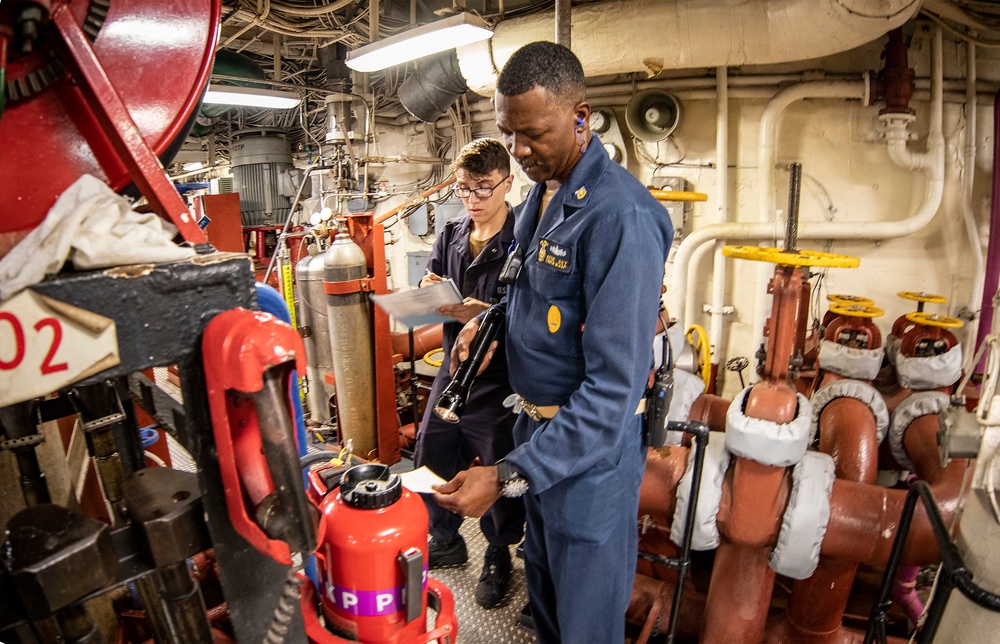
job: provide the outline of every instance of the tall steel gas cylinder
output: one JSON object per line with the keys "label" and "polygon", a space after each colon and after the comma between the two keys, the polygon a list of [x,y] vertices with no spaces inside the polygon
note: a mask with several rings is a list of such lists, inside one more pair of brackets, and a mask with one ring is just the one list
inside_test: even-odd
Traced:
{"label": "tall steel gas cylinder", "polygon": [[371,458],[377,447],[373,334],[371,304],[362,284],[368,277],[366,260],[363,250],[345,233],[339,233],[324,254],[325,289],[330,340],[336,349],[333,353],[336,397],[340,431],[343,441],[352,440],[354,452],[363,458]]}
{"label": "tall steel gas cylinder", "polygon": [[424,504],[417,495],[403,488],[399,476],[389,473],[389,467],[381,464],[366,464],[353,467],[343,474],[339,490],[327,495],[321,506],[327,528],[321,548],[321,602],[329,630],[341,637],[362,642],[387,644],[409,642],[426,632],[427,588],[426,560],[428,517]]}
{"label": "tall steel gas cylinder", "polygon": [[325,375],[334,372],[333,356],[334,350],[331,340],[328,320],[326,295],[323,286],[325,274],[324,254],[305,256],[296,263],[296,282],[299,289],[298,306],[300,327],[302,328],[307,360],[307,376],[309,387],[307,400],[311,419],[316,422],[325,422],[330,420],[330,409],[329,402],[334,394],[334,387],[326,382]]}

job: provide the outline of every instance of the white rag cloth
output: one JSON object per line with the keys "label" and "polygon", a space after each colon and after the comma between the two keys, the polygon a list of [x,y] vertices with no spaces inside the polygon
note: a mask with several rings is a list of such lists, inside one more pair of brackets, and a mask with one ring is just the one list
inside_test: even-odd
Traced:
{"label": "white rag cloth", "polygon": [[58,272],[68,259],[78,269],[93,269],[141,263],[162,263],[182,260],[194,256],[195,250],[175,245],[171,240],[176,233],[175,227],[152,213],[133,212],[128,201],[114,192],[102,181],[91,175],[83,175],[64,191],[41,224],[31,232],[0,261],[0,301],[5,300],[25,288],[39,282],[47,276]]}

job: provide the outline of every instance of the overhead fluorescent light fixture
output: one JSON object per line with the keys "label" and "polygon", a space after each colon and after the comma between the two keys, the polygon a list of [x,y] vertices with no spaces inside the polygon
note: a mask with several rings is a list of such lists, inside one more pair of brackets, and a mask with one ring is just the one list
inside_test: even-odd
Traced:
{"label": "overhead fluorescent light fixture", "polygon": [[301,101],[301,97],[293,92],[256,88],[221,85],[214,84],[209,86],[202,103],[264,108],[285,109],[296,107]]}
{"label": "overhead fluorescent light fixture", "polygon": [[490,38],[493,32],[483,19],[471,13],[463,12],[447,18],[418,27],[348,52],[346,62],[347,67],[360,72],[372,72],[417,59],[432,54],[467,45]]}

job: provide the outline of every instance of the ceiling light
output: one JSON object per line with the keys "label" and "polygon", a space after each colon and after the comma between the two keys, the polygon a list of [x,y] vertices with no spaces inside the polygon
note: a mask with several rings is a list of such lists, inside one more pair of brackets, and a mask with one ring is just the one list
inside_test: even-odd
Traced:
{"label": "ceiling light", "polygon": [[442,20],[424,25],[348,52],[345,64],[351,69],[362,72],[376,71],[436,53],[488,39],[492,36],[492,31],[483,19],[471,13],[463,12]]}
{"label": "ceiling light", "polygon": [[202,103],[266,108],[285,109],[295,107],[301,102],[301,97],[293,92],[254,88],[220,85],[214,84],[209,86]]}

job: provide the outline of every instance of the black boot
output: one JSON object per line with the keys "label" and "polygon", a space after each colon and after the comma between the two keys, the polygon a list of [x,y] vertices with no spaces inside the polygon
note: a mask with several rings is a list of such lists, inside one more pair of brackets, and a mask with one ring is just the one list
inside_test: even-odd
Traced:
{"label": "black boot", "polygon": [[428,546],[428,569],[434,569],[443,567],[460,566],[466,563],[468,559],[467,547],[463,537],[457,534],[456,538],[449,542],[442,542],[433,537],[430,538]]}
{"label": "black boot", "polygon": [[507,593],[512,566],[510,554],[506,545],[490,545],[486,552],[483,570],[478,583],[475,595],[477,603],[484,608],[490,609],[499,606]]}

